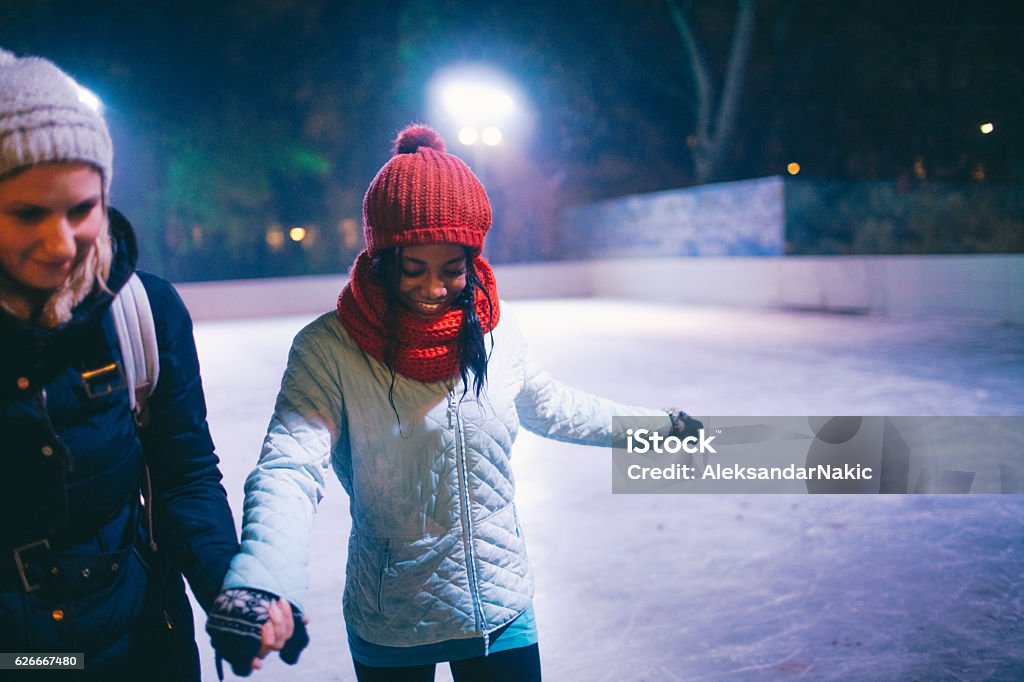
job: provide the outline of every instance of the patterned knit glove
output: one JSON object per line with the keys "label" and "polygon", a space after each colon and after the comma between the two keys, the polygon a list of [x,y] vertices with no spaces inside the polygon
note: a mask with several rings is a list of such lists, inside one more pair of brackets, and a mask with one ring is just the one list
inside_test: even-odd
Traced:
{"label": "patterned knit glove", "polygon": [[703,428],[703,423],[700,421],[691,417],[683,411],[676,408],[672,407],[666,409],[671,422],[671,429],[669,435],[682,439],[690,436],[699,437],[699,430]]}
{"label": "patterned knit glove", "polygon": [[[263,625],[269,620],[269,607],[279,599],[276,595],[264,591],[244,588],[225,589],[217,597],[209,613],[206,628],[216,653],[216,666],[219,679],[223,681],[222,659],[227,660],[237,676],[246,677],[252,673],[252,661],[259,655]],[[296,663],[301,652],[309,642],[308,636],[300,610],[292,604],[295,631],[280,652],[281,658],[288,664]]]}

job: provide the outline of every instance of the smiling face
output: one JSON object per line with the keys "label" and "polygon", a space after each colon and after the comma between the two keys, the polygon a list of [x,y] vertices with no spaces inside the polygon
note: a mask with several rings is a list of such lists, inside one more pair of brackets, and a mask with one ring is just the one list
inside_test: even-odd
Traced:
{"label": "smiling face", "polygon": [[466,287],[467,265],[466,248],[460,245],[439,243],[404,247],[400,252],[398,298],[407,309],[421,317],[434,317],[444,314]]}
{"label": "smiling face", "polygon": [[0,267],[12,278],[25,287],[45,291],[53,290],[62,285],[74,269],[89,253],[105,224],[101,175],[93,166],[83,163],[55,163],[35,165],[0,182]]}

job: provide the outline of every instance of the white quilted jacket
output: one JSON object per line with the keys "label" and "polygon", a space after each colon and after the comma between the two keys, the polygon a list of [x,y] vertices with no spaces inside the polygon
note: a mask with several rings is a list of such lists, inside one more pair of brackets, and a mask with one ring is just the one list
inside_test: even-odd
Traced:
{"label": "white quilted jacket", "polygon": [[479,402],[470,390],[463,398],[461,385],[426,384],[397,375],[393,396],[401,427],[389,402],[390,371],[357,347],[332,311],[320,317],[296,335],[258,465],[247,479],[241,551],[233,560],[224,586],[257,588],[282,596],[303,609],[308,585],[309,532],[330,464],[348,493],[353,524],[348,549],[344,609],[347,624],[363,639],[382,645],[413,646],[457,638],[484,636],[510,621],[528,606],[533,593],[533,580],[513,500],[515,485],[509,456],[520,425],[543,436],[576,443],[607,445],[612,441],[612,415],[665,416],[663,411],[620,405],[565,386],[528,361],[525,341],[506,304],[502,304],[502,321],[496,326],[486,388]]}

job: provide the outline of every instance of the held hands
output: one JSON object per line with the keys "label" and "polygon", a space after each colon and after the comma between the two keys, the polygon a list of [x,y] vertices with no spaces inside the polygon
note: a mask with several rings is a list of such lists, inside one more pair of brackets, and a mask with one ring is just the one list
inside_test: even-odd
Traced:
{"label": "held hands", "polygon": [[[295,664],[302,649],[308,641],[304,626],[308,621],[308,617],[296,616],[293,612],[290,602],[284,599],[280,599],[269,606],[269,619],[263,625],[261,632],[261,644],[257,657],[252,660],[252,669],[257,670],[262,668],[262,660],[272,651],[281,651],[281,656],[288,664]],[[291,642],[296,630],[301,630],[301,637],[297,638]],[[300,646],[296,648],[301,639],[305,639]]]}
{"label": "held hands", "polygon": [[222,658],[229,662],[235,674],[244,677],[261,668],[263,659],[272,651],[279,651],[282,659],[289,664],[296,663],[301,652],[310,641],[304,625],[309,621],[286,600],[264,591],[244,588],[232,588],[221,592],[210,611],[206,627],[215,650],[218,676],[223,681]]}

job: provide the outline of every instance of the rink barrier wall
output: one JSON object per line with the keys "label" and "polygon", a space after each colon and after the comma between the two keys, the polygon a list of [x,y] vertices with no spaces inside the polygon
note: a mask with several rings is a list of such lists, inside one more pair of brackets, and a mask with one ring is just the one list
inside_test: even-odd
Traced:
{"label": "rink barrier wall", "polygon": [[[979,319],[1024,324],[1024,255],[944,256],[731,257],[725,258],[632,258],[501,265],[495,266],[501,296],[506,299],[547,298],[620,298],[704,305],[816,310],[839,313],[915,317],[943,317]],[[332,309],[346,280],[344,275],[185,283],[176,285],[195,320],[204,320],[314,314]]]}
{"label": "rink barrier wall", "polygon": [[567,209],[559,230],[565,253],[587,260],[610,258],[677,257],[750,257],[781,256],[786,253],[786,202],[787,180],[774,176],[619,197]]}

